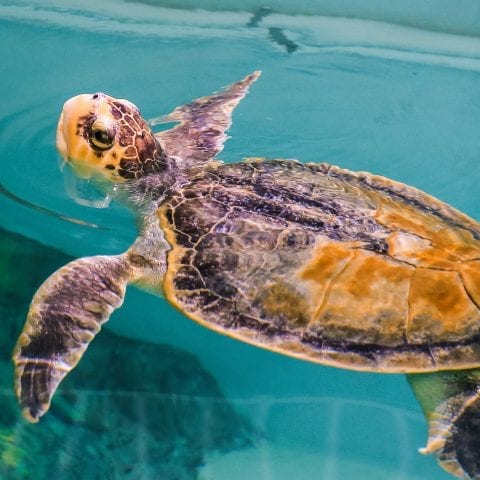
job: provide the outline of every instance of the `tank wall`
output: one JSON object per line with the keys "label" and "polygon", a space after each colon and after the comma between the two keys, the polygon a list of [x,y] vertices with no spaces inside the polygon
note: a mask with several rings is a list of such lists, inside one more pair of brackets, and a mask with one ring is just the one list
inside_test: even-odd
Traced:
{"label": "tank wall", "polygon": [[[276,13],[349,17],[387,22],[411,26],[431,30],[467,35],[480,35],[480,2],[472,0],[404,0],[400,2],[386,2],[382,0],[306,0],[295,2],[284,0],[245,0],[241,2],[234,0],[203,0],[202,9],[241,11],[254,11],[267,7]],[[145,0],[141,3],[177,8],[198,8],[198,0]]]}

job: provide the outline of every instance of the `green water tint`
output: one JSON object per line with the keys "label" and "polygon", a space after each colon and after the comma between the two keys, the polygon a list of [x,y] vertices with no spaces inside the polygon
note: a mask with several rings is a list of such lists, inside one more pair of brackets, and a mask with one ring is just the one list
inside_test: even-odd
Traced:
{"label": "green water tint", "polygon": [[13,393],[10,355],[33,293],[39,282],[60,265],[72,259],[67,255],[0,228],[0,308],[2,320],[0,332],[0,478],[41,480],[54,478],[77,479],[156,478],[168,480],[192,480],[197,478],[199,467],[204,463],[206,455],[218,451],[226,452],[251,445],[255,435],[252,425],[238,414],[221,392],[217,383],[193,355],[166,345],[157,345],[129,339],[104,331],[92,345],[73,375],[64,382],[49,415],[39,425],[29,425],[22,419]]}

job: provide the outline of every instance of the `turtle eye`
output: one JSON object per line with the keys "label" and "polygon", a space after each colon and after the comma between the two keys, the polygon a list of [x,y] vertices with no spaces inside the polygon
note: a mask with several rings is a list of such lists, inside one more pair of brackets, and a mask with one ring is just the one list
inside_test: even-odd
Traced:
{"label": "turtle eye", "polygon": [[115,136],[113,130],[109,129],[104,126],[97,125],[93,125],[91,129],[90,136],[90,141],[93,147],[98,150],[106,150],[112,147],[114,143]]}

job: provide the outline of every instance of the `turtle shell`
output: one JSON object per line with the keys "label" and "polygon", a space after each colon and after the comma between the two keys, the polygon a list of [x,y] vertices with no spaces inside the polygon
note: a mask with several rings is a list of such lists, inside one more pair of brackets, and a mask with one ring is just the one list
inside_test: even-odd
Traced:
{"label": "turtle shell", "polygon": [[210,164],[186,185],[174,192],[158,210],[161,227],[171,247],[163,288],[168,300],[192,319],[214,330],[270,350],[324,364],[362,370],[390,372],[414,372],[468,368],[480,365],[480,225],[451,207],[414,188],[369,173],[355,173],[325,164],[303,164],[296,161],[251,159],[237,164]]}

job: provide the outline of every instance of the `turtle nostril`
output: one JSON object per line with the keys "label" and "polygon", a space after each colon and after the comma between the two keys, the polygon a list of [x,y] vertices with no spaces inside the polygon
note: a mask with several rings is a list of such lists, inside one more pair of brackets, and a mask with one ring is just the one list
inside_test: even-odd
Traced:
{"label": "turtle nostril", "polygon": [[100,98],[105,97],[105,95],[103,93],[99,92],[94,94],[93,94],[92,98],[95,100],[99,99]]}

